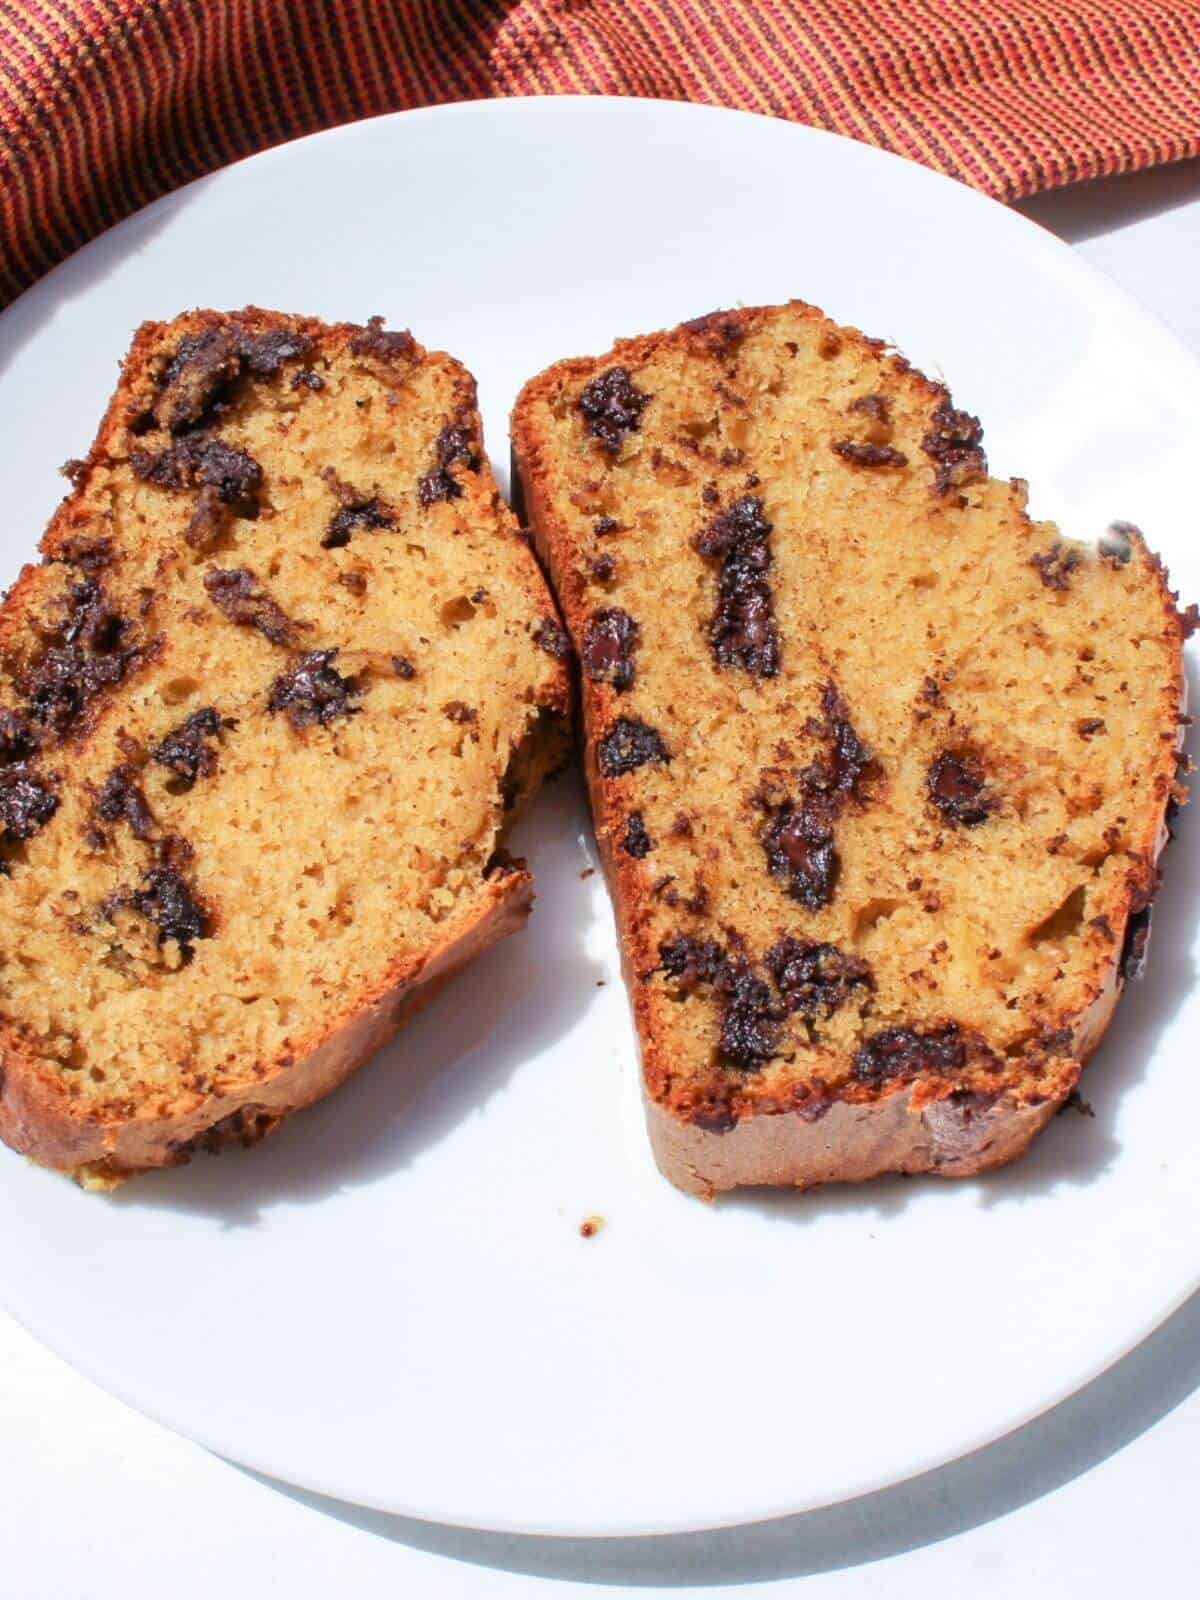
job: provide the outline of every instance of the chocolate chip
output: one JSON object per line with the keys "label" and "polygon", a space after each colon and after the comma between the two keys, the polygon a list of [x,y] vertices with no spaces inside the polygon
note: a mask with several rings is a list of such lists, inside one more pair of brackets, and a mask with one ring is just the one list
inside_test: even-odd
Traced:
{"label": "chocolate chip", "polygon": [[252,520],[258,516],[262,474],[261,466],[246,452],[216,439],[203,441],[198,459],[197,478],[200,486],[214,489],[222,504],[227,505],[236,515]]}
{"label": "chocolate chip", "polygon": [[392,659],[393,670],[398,678],[408,681],[416,677],[416,666],[406,657],[393,654]]}
{"label": "chocolate chip", "polygon": [[30,716],[57,737],[64,737],[90,700],[122,679],[132,655],[115,653],[89,658],[77,649],[48,649],[38,665],[25,679],[23,685],[28,698]]}
{"label": "chocolate chip", "polygon": [[823,720],[810,723],[810,729],[828,741],[828,754],[806,769],[802,776],[806,789],[816,790],[864,801],[863,785],[879,775],[879,764],[873,752],[860,738],[850,720],[848,708],[834,685],[828,684],[823,687],[821,700]]}
{"label": "chocolate chip", "polygon": [[744,339],[748,330],[736,312],[717,310],[685,322],[681,325],[707,353],[719,356],[730,354]]}
{"label": "chocolate chip", "polygon": [[612,725],[597,747],[597,764],[602,775],[607,778],[619,777],[644,765],[669,763],[671,757],[658,731],[639,719],[620,717]]}
{"label": "chocolate chip", "polygon": [[922,441],[922,449],[936,464],[935,493],[946,494],[950,489],[960,487],[985,475],[987,470],[986,456],[981,446],[982,428],[978,419],[965,412],[954,408],[947,397],[931,416],[929,429]]}
{"label": "chocolate chip", "polygon": [[315,392],[323,390],[324,386],[324,380],[317,372],[311,369],[304,369],[294,375],[291,381],[291,388],[296,389],[303,387]]}
{"label": "chocolate chip", "polygon": [[224,615],[237,625],[253,628],[274,644],[287,647],[294,643],[301,625],[289,618],[252,572],[245,568],[212,570],[204,576],[204,587],[210,599]]}
{"label": "chocolate chip", "polygon": [[360,532],[392,527],[395,523],[395,514],[377,494],[355,488],[341,480],[333,469],[327,469],[322,475],[339,502],[340,507],[328,524],[320,542],[323,548],[340,548],[348,545],[353,535]]}
{"label": "chocolate chip", "polygon": [[263,474],[260,464],[246,452],[212,436],[190,435],[157,453],[136,449],[130,454],[130,465],[136,477],[157,487],[175,491],[197,489],[201,490],[194,515],[184,535],[188,543],[199,550],[210,548],[224,527],[224,512],[252,520],[258,517]]}
{"label": "chocolate chip", "polygon": [[358,356],[372,357],[387,362],[398,360],[410,360],[415,354],[417,348],[411,333],[406,330],[384,331],[384,318],[377,315],[368,319],[366,326],[358,331],[350,343],[351,353]]}
{"label": "chocolate chip", "polygon": [[742,1071],[758,1071],[777,1050],[779,1027],[787,1009],[772,999],[768,985],[754,975],[746,961],[731,960],[718,943],[683,935],[659,944],[660,969],[682,995],[689,995],[702,986],[711,986],[722,1002],[718,1052],[721,1062]]}
{"label": "chocolate chip", "polygon": [[997,807],[998,798],[987,786],[986,778],[978,758],[969,752],[947,752],[938,756],[930,766],[927,778],[927,788],[932,801],[947,820],[957,825],[972,827],[983,824]]}
{"label": "chocolate chip", "polygon": [[21,764],[0,770],[0,824],[5,839],[19,842],[31,838],[51,819],[58,807],[58,798],[41,778],[35,776]]}
{"label": "chocolate chip", "polygon": [[629,813],[622,842],[622,850],[628,855],[636,859],[644,859],[653,848],[653,843],[646,829],[642,813],[638,811]]}
{"label": "chocolate chip", "polygon": [[833,442],[831,448],[839,456],[853,465],[869,468],[899,468],[908,465],[908,458],[905,453],[889,445],[860,441],[844,438]]}
{"label": "chocolate chip", "polygon": [[164,372],[151,413],[153,421],[166,430],[178,433],[203,421],[246,370],[258,376],[272,376],[287,361],[306,357],[312,351],[312,340],[303,334],[281,329],[263,333],[252,332],[232,319],[183,339]]}
{"label": "chocolate chip", "polygon": [[137,838],[144,841],[153,839],[157,831],[155,818],[138,779],[136,768],[132,764],[124,763],[113,768],[108,774],[95,805],[95,813],[100,820],[108,823],[125,822]]}
{"label": "chocolate chip", "polygon": [[831,1016],[851,998],[855,988],[870,992],[875,987],[872,972],[867,962],[832,945],[787,937],[768,951],[765,960],[783,1001],[789,1011],[809,1017]]}
{"label": "chocolate chip", "polygon": [[423,476],[418,483],[418,499],[421,506],[426,507],[442,501],[447,501],[461,497],[462,489],[456,480],[443,468],[438,468]]}
{"label": "chocolate chip", "polygon": [[168,431],[177,432],[198,422],[204,417],[220,393],[234,383],[241,373],[242,363],[236,335],[231,327],[222,325],[182,339],[164,374],[151,412],[157,424]]}
{"label": "chocolate chip", "polygon": [[553,617],[543,617],[534,631],[532,637],[535,644],[546,653],[556,659],[562,661],[569,659],[571,652],[570,641],[565,631]]}
{"label": "chocolate chip", "polygon": [[889,1028],[877,1033],[867,1040],[854,1056],[853,1077],[860,1082],[876,1085],[898,1078],[910,1078],[924,1072],[943,1073],[960,1070],[966,1064],[966,1050],[957,1024],[951,1023],[939,1028],[923,1031],[902,1027]]}
{"label": "chocolate chip", "polygon": [[197,899],[184,877],[174,867],[161,866],[150,869],[143,877],[141,889],[131,892],[125,891],[113,896],[103,909],[110,920],[115,910],[128,907],[144,916],[157,927],[159,945],[171,940],[178,942],[184,960],[190,959],[193,941],[210,937],[211,920],[206,909]]}
{"label": "chocolate chip", "polygon": [[110,536],[97,536],[75,535],[65,538],[57,550],[56,559],[77,567],[86,574],[93,577],[112,563],[114,556],[114,542]]}
{"label": "chocolate chip", "polygon": [[891,422],[891,399],[883,393],[869,393],[857,397],[847,408],[850,413],[865,415],[881,425],[889,426]]}
{"label": "chocolate chip", "polygon": [[[151,760],[173,772],[183,788],[190,789],[199,777],[209,775],[216,766],[216,754],[210,741],[217,739],[223,723],[214,707],[206,707],[198,710],[169,732],[151,752]],[[227,721],[224,726],[233,726]]]}
{"label": "chocolate chip", "polygon": [[157,452],[136,449],[131,452],[130,465],[136,477],[157,487],[178,491],[207,486],[217,489],[221,500],[242,516],[253,518],[258,514],[258,497],[262,481],[262,468],[249,454],[212,436],[195,433]]}
{"label": "chocolate chip", "polygon": [[120,681],[140,653],[133,648],[122,648],[129,629],[126,620],[112,607],[97,580],[89,579],[73,586],[64,598],[63,615],[54,636],[58,639],[25,674],[19,686],[27,702],[25,712],[32,723],[60,738],[65,736],[90,700]]}
{"label": "chocolate chip", "polygon": [[593,525],[593,532],[598,537],[606,537],[620,530],[621,524],[611,516],[600,516]]}
{"label": "chocolate chip", "polygon": [[1127,922],[1120,961],[1121,976],[1127,981],[1140,979],[1145,973],[1147,961],[1152,919],[1152,908],[1148,903],[1130,916]]}
{"label": "chocolate chip", "polygon": [[774,619],[772,594],[768,575],[772,562],[769,540],[773,525],[765,518],[762,499],[744,495],[713,521],[694,541],[696,550],[707,559],[719,559],[718,602],[709,624],[709,641],[716,663],[723,667],[737,667],[758,678],[775,677],[780,665],[780,640]]}
{"label": "chocolate chip", "polygon": [[256,376],[271,376],[278,372],[286,362],[306,358],[313,353],[313,341],[308,335],[288,329],[276,329],[261,333],[252,332],[239,328],[237,335],[239,352],[246,368]]}
{"label": "chocolate chip", "polygon": [[797,803],[787,802],[780,807],[761,837],[771,875],[784,880],[790,896],[813,911],[830,904],[840,872],[840,859],[834,845],[833,814],[828,804],[820,796],[806,796]]}
{"label": "chocolate chip", "polygon": [[625,434],[639,429],[642,412],[652,397],[636,388],[627,369],[616,365],[588,383],[580,395],[579,406],[588,432],[599,440],[605,450],[613,456],[619,453]]}
{"label": "chocolate chip", "polygon": [[335,648],[307,653],[293,666],[274,680],[269,691],[268,708],[271,713],[284,712],[296,730],[315,725],[326,726],[338,718],[356,714],[360,708],[350,702],[360,691],[354,680],[340,675],[332,664],[339,653]]}
{"label": "chocolate chip", "polygon": [[600,610],[592,615],[585,631],[581,648],[581,658],[584,669],[593,682],[609,682],[619,693],[627,690],[634,682],[636,671],[633,657],[640,640],[640,627],[623,609],[613,607]]}
{"label": "chocolate chip", "polygon": [[683,993],[690,993],[702,984],[713,984],[724,970],[726,959],[725,952],[719,943],[682,935],[670,940],[661,942],[658,951],[661,969]]}
{"label": "chocolate chip", "polygon": [[24,763],[36,753],[38,746],[38,739],[28,718],[20,713],[6,708],[0,710],[0,766]]}
{"label": "chocolate chip", "polygon": [[1062,592],[1070,588],[1070,574],[1082,563],[1081,551],[1057,542],[1050,550],[1031,556],[1028,564],[1037,570],[1042,583],[1048,588]]}
{"label": "chocolate chip", "polygon": [[460,424],[448,426],[441,431],[435,443],[435,468],[419,480],[418,499],[422,506],[460,497],[463,492],[461,484],[448,472],[451,465],[460,464],[473,473],[479,470],[481,463],[471,431]]}
{"label": "chocolate chip", "polygon": [[777,1051],[779,1032],[779,1017],[766,984],[743,967],[727,967],[721,981],[726,998],[721,1020],[718,1049],[722,1063],[747,1072],[760,1070]]}
{"label": "chocolate chip", "polygon": [[200,490],[194,510],[184,531],[185,543],[200,552],[207,552],[217,545],[224,535],[229,517],[229,510],[221,501],[218,492],[209,486]]}
{"label": "chocolate chip", "polygon": [[610,553],[605,553],[592,560],[589,569],[594,580],[602,584],[608,584],[613,580],[616,570],[616,560]]}
{"label": "chocolate chip", "polygon": [[1038,1023],[1032,1034],[1024,1037],[1011,1048],[1018,1059],[1029,1060],[1037,1064],[1057,1057],[1070,1056],[1074,1053],[1074,1030],[1069,1026],[1052,1030],[1046,1023]]}
{"label": "chocolate chip", "polygon": [[822,718],[809,720],[808,729],[826,742],[826,752],[800,773],[800,794],[780,802],[770,795],[759,800],[772,816],[761,838],[770,874],[784,881],[789,895],[814,911],[830,903],[840,874],[840,858],[834,844],[834,825],[848,802],[866,803],[865,784],[879,775],[879,763],[870,748],[862,741],[850,720],[846,705],[833,684],[826,684],[821,695]]}
{"label": "chocolate chip", "polygon": [[110,603],[100,586],[90,579],[73,587],[68,596],[62,630],[62,637],[67,644],[77,644],[93,654],[106,654],[116,649],[126,628],[125,621]]}

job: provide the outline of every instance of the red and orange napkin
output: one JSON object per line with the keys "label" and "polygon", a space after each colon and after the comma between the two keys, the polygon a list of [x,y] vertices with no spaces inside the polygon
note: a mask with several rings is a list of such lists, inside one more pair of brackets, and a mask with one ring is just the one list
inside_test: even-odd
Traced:
{"label": "red and orange napkin", "polygon": [[827,128],[914,158],[1002,199],[1197,154],[1200,149],[1200,4],[1193,0],[0,0],[0,305],[91,237],[156,196],[239,157],[317,129],[402,108],[491,96],[593,93],[684,99],[751,110]]}

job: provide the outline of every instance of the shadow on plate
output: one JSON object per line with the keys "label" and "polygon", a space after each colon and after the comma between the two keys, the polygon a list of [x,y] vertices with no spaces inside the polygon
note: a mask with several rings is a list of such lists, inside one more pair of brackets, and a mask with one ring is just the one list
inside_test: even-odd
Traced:
{"label": "shadow on plate", "polygon": [[589,859],[579,839],[586,816],[581,785],[569,778],[546,789],[516,831],[512,844],[532,857],[538,896],[528,927],[490,950],[458,977],[381,1052],[325,1101],[294,1117],[257,1148],[196,1157],[187,1167],[144,1175],[111,1197],[113,1205],[202,1212],[233,1226],[254,1225],[268,1205],[319,1201],[337,1190],[369,1183],[413,1162],[504,1089],[522,1064],[541,1055],[575,1025],[594,997],[601,968],[586,955],[585,940],[593,920],[592,897],[579,878]]}
{"label": "shadow on plate", "polygon": [[[1101,1046],[1084,1071],[1080,1090],[1093,1115],[1081,1115],[1071,1106],[1054,1119],[1025,1156],[1011,1166],[970,1183],[981,1205],[990,1208],[1037,1199],[1063,1183],[1087,1185],[1102,1176],[1121,1151],[1116,1132],[1123,1095],[1135,1089],[1152,1063],[1160,1039],[1195,986],[1198,974],[1193,953],[1200,896],[1200,816],[1189,816],[1189,810],[1200,810],[1200,795],[1194,807],[1185,808],[1175,824],[1178,836],[1162,855],[1163,883],[1155,902],[1150,957],[1144,977],[1127,985]],[[901,1212],[909,1200],[949,1181],[937,1178],[893,1176],[862,1186],[833,1186],[806,1193],[748,1187],[717,1198],[722,1207],[742,1207],[795,1222],[818,1222],[833,1212],[884,1220]],[[1191,658],[1187,663],[1189,705],[1200,706],[1200,666]]]}
{"label": "shadow on plate", "polygon": [[1189,203],[1200,194],[1200,160],[1189,160],[1155,167],[1141,172],[1094,180],[1020,201],[1014,208],[1070,242],[1077,243]]}
{"label": "shadow on plate", "polygon": [[[61,306],[86,295],[131,256],[136,255],[194,196],[196,186],[189,186],[159,200],[108,231],[55,268],[8,307],[0,319],[0,375],[18,353],[51,320]],[[132,327],[109,330],[115,356],[123,356],[134,331]],[[77,450],[85,441],[76,441]]]}
{"label": "shadow on plate", "polygon": [[1139,1347],[1067,1401],[999,1441],[957,1461],[881,1491],[825,1508],[757,1524],[698,1533],[634,1538],[549,1538],[458,1529],[362,1509],[246,1472],[261,1483],[345,1524],[427,1554],[531,1577],[602,1585],[694,1588],[769,1582],[864,1566],[952,1538],[1019,1510],[1094,1468],[1160,1421],[1200,1385],[1200,1295],[1193,1297]]}

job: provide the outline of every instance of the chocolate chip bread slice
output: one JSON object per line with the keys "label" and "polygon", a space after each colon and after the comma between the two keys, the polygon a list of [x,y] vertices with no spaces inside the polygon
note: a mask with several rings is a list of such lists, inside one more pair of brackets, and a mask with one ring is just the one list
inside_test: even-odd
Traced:
{"label": "chocolate chip bread slice", "polygon": [[229,1141],[251,1142],[334,1087],[383,1043],[432,987],[523,921],[531,903],[531,877],[498,847],[506,821],[563,754],[567,688],[562,631],[533,557],[498,495],[483,449],[473,380],[457,362],[381,325],[335,326],[251,309],[228,317],[202,311],[139,330],[90,457],[66,468],[74,486],[42,541],[42,564],[26,568],[0,611],[0,1131],[15,1149],[100,1186]]}
{"label": "chocolate chip bread slice", "polygon": [[525,387],[513,416],[516,474],[582,663],[589,782],[641,1042],[651,1137],[661,1169],[679,1186],[705,1194],[744,1183],[810,1185],[895,1171],[969,1175],[1017,1157],[1070,1093],[1143,949],[1166,813],[1180,789],[1181,645],[1196,616],[1178,614],[1162,569],[1133,528],[1114,528],[1097,550],[1071,543],[1025,514],[1025,485],[988,479],[978,421],[882,345],[799,304],[718,314],[549,369]]}

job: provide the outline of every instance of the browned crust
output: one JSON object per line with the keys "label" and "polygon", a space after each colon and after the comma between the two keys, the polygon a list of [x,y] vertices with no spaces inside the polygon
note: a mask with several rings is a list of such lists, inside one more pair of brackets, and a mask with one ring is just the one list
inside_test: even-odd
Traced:
{"label": "browned crust", "polygon": [[[254,1082],[164,1116],[144,1117],[82,1107],[68,1096],[62,1078],[36,1054],[10,1022],[0,1018],[0,1139],[40,1164],[73,1172],[90,1188],[108,1189],[138,1170],[177,1165],[206,1140],[209,1148],[261,1138],[292,1113],[324,1097],[393,1037],[400,1026],[461,968],[498,940],[522,927],[533,904],[533,880],[521,861],[498,865],[481,885],[479,905],[426,952],[391,961],[370,989],[349,997],[344,1007],[276,1058],[261,1063]],[[56,511],[39,546],[44,561],[25,566],[0,609],[0,649],[18,642],[49,565],[84,517],[77,515],[92,472],[105,460],[139,390],[147,382],[169,336],[174,341],[233,319],[255,333],[286,329],[310,335],[322,357],[342,353],[363,328],[249,308],[235,314],[196,310],[168,323],[147,322],[139,328],[122,365],[121,376],[85,462],[73,475],[73,488]],[[565,748],[571,695],[568,671],[559,663],[538,703],[549,715],[534,736],[543,749],[527,751],[531,791]],[[531,612],[556,617],[555,607],[516,521],[503,502],[485,456],[477,476],[513,558],[519,560]],[[451,367],[481,437],[473,377],[452,358],[412,342],[411,361],[437,361]]]}
{"label": "browned crust", "polygon": [[[657,958],[645,941],[647,903],[637,867],[616,847],[626,818],[614,784],[599,777],[593,752],[598,731],[608,724],[617,699],[612,686],[585,680],[581,684],[586,776],[600,855],[615,907],[623,969],[641,1052],[644,1096],[651,1144],[661,1172],[680,1188],[704,1196],[749,1183],[806,1187],[837,1181],[857,1181],[891,1172],[928,1172],[961,1178],[998,1167],[1020,1156],[1073,1090],[1083,1065],[1107,1027],[1124,984],[1120,968],[1126,926],[1137,905],[1137,887],[1131,881],[1121,902],[1105,909],[1114,935],[1093,976],[1090,1004],[1060,1022],[1068,1038],[1045,1063],[1037,1090],[1013,1089],[985,1106],[963,1104],[948,1087],[930,1093],[930,1085],[850,1086],[816,1118],[803,1112],[748,1109],[727,1132],[699,1126],[689,1108],[672,1105],[670,1050],[655,1032],[648,994],[637,975],[653,968]],[[514,497],[554,588],[577,649],[587,620],[586,587],[569,529],[557,511],[536,413],[566,387],[574,388],[616,362],[633,367],[671,345],[684,344],[698,354],[721,356],[757,325],[785,309],[824,324],[824,312],[799,300],[784,307],[756,307],[714,314],[663,332],[620,341],[601,357],[563,360],[527,382],[517,399],[512,419]],[[1147,864],[1149,881],[1168,836],[1165,815],[1175,779],[1175,755],[1184,740],[1181,726],[1176,744],[1164,744],[1156,790],[1160,801],[1139,819],[1130,850]],[[855,329],[842,327],[837,334],[925,395],[931,411],[950,400],[947,389],[914,370],[904,358]],[[1157,571],[1165,616],[1180,644],[1174,682],[1163,687],[1163,716],[1178,722],[1184,709],[1183,626],[1159,563],[1142,551]]]}

